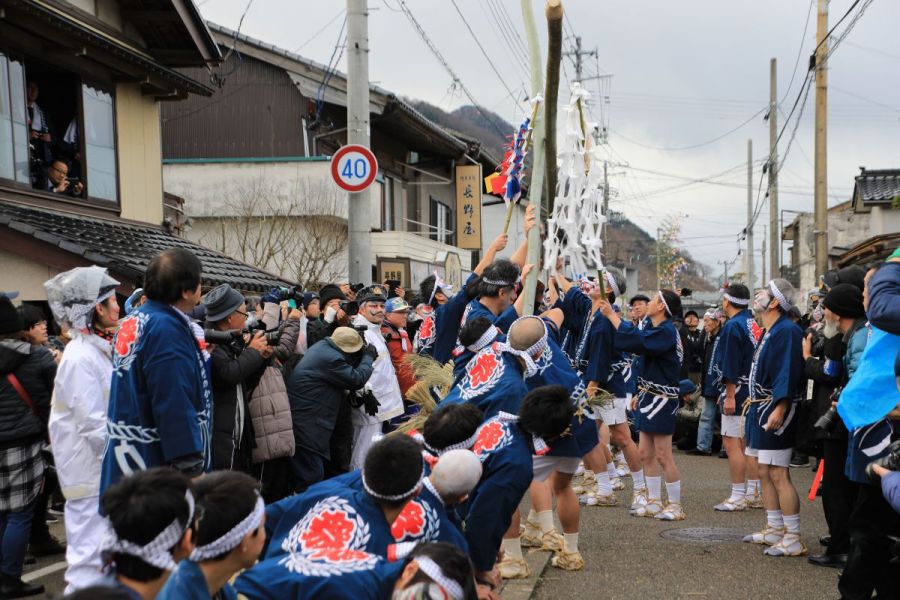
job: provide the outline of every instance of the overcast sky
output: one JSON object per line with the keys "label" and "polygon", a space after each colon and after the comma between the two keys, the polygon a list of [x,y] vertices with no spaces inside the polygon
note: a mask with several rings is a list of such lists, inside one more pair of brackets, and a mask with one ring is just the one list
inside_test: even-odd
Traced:
{"label": "overcast sky", "polygon": [[[761,118],[769,97],[769,58],[778,59],[779,129],[797,98],[816,39],[815,0],[757,0],[749,3],[715,0],[564,0],[567,17],[565,50],[575,43],[570,34],[581,36],[584,50],[597,48],[599,58],[585,57],[585,75],[613,74],[601,91],[597,79],[586,82],[589,91],[608,93],[608,104],[595,102],[593,119],[608,122],[610,134],[606,149],[615,167],[611,169],[612,205],[652,234],[666,216],[683,215],[682,246],[720,273],[720,261],[736,258],[738,235],[747,222],[747,139],[753,139],[755,160],[768,155],[768,124]],[[850,198],[857,168],[900,168],[900,38],[895,31],[900,19],[900,1],[874,0],[829,60],[828,179],[831,205]],[[408,8],[478,103],[513,121],[521,120],[523,109],[506,87],[520,100],[530,85],[522,68],[527,58],[512,30],[525,39],[519,0],[455,0],[492,61],[487,61],[450,0],[405,0]],[[460,90],[451,90],[451,78],[414,29],[396,0],[369,0],[370,78],[395,93],[429,101],[449,110],[469,102]],[[240,31],[325,64],[331,57],[344,20],[344,0],[252,0]],[[812,211],[814,88],[809,94],[798,129],[781,174],[780,208]],[[247,0],[196,0],[204,17],[236,30]],[[833,0],[830,4],[830,27],[846,12],[854,0]],[[701,180],[733,168],[716,180],[730,185],[695,185],[660,173]],[[543,0],[532,1],[546,57]],[[766,204],[756,228],[757,257],[769,209]],[[751,119],[745,126],[713,143],[686,150],[672,150],[707,142]],[[791,135],[796,114],[778,147],[783,155]],[[864,0],[834,33],[838,35],[868,1]],[[760,176],[758,164],[754,173],[754,200]],[[566,77],[574,79],[573,64],[566,62]],[[344,57],[337,68],[347,70]],[[561,89],[561,104],[569,98]]]}

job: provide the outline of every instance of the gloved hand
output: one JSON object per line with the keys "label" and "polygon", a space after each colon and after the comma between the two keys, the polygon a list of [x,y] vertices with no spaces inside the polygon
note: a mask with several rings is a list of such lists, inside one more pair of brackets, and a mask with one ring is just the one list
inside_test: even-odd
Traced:
{"label": "gloved hand", "polygon": [[379,353],[377,347],[372,344],[367,344],[364,349],[364,354],[370,356],[374,362],[377,358]]}
{"label": "gloved hand", "polygon": [[377,415],[380,404],[371,390],[365,390],[362,397],[365,413],[370,416],[375,416]]}

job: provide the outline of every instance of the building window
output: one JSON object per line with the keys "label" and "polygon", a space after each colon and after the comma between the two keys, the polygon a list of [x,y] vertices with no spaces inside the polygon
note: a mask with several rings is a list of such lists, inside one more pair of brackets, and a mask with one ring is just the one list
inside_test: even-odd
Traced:
{"label": "building window", "polygon": [[26,112],[24,67],[22,63],[5,55],[0,54],[0,177],[27,184],[30,180],[29,175],[29,149]]}
{"label": "building window", "polygon": [[394,222],[394,211],[395,207],[394,200],[394,190],[397,182],[391,177],[385,175],[382,190],[382,214],[383,218],[382,227],[382,231],[392,231],[395,229]]}
{"label": "building window", "polygon": [[451,243],[451,237],[452,233],[449,228],[451,220],[451,212],[449,207],[435,198],[430,196],[430,208],[429,237],[434,240],[447,244]]}
{"label": "building window", "polygon": [[78,75],[35,61],[21,61],[0,53],[0,179],[31,187],[58,198],[79,199],[91,204],[118,205],[118,188],[114,97],[112,92],[92,83],[84,82]]}

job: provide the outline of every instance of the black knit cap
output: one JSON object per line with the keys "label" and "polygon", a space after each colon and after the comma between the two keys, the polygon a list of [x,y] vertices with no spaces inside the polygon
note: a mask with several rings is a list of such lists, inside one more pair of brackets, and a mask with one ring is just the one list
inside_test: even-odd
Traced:
{"label": "black knit cap", "polygon": [[847,283],[840,283],[831,288],[825,297],[823,303],[825,307],[835,314],[841,317],[854,319],[864,317],[865,312],[861,290],[853,284]]}
{"label": "black knit cap", "polygon": [[333,299],[346,300],[346,297],[343,293],[338,285],[334,284],[327,284],[318,291],[320,302],[320,306],[324,309],[328,302]]}
{"label": "black knit cap", "polygon": [[11,299],[4,295],[0,295],[0,334],[16,333],[24,330],[24,322],[22,317],[19,312],[12,303]]}

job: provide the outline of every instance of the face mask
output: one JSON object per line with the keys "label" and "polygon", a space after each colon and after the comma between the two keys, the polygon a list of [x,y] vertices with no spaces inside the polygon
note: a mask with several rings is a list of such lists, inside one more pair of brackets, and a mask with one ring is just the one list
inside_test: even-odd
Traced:
{"label": "face mask", "polygon": [[254,313],[250,313],[247,317],[246,322],[246,327],[250,329],[254,328],[258,323],[257,317]]}

